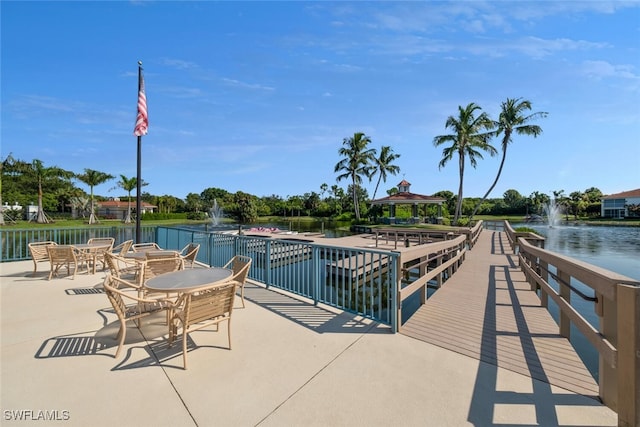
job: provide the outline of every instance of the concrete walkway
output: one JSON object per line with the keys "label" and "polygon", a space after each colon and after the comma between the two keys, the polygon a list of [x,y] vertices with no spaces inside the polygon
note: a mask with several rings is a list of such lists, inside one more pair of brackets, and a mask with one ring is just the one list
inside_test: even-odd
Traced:
{"label": "concrete walkway", "polygon": [[[31,278],[32,261],[0,264],[1,331],[0,348],[2,426],[51,425],[90,426],[380,426],[490,426],[494,425],[591,426],[617,426],[617,415],[593,399],[555,388],[553,394],[536,392],[544,388],[536,380],[406,336],[391,333],[387,327],[255,285],[248,285],[245,291],[247,306],[234,311],[232,325],[232,351],[227,349],[226,332],[201,331],[191,334],[188,371],[183,370],[179,344],[170,349],[165,345],[163,315],[144,324],[141,333],[134,326],[128,330],[126,347],[120,359],[114,359],[117,327],[106,296],[99,291],[105,273],[47,280],[45,271]],[[556,409],[542,412],[535,410],[540,407]],[[49,264],[40,264],[39,269],[47,270]]]}

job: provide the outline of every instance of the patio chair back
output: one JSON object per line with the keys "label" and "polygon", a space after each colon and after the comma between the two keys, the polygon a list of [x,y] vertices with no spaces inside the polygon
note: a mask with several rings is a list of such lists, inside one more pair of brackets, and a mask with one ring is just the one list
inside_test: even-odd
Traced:
{"label": "patio chair back", "polygon": [[28,244],[28,248],[34,264],[34,270],[32,275],[35,276],[37,269],[37,263],[49,261],[49,255],[47,249],[48,246],[53,245],[57,245],[57,243],[53,241],[44,241],[40,242],[32,242]]}
{"label": "patio chair back", "polygon": [[105,253],[105,261],[108,268],[112,276],[122,279],[125,276],[132,276],[135,278],[139,274],[141,265],[137,260],[133,259],[128,259],[118,255],[111,253]]}
{"label": "patio chair back", "polygon": [[127,240],[112,248],[111,252],[120,256],[124,256],[125,254],[129,252],[133,243],[133,240]]}
{"label": "patio chair back", "polygon": [[105,253],[109,253],[112,252],[115,239],[111,237],[101,237],[99,238],[90,238],[87,242],[88,244],[92,244],[109,245],[109,247],[104,249],[99,250],[96,255],[95,260],[101,262],[103,270],[106,268]]}
{"label": "patio chair back", "polygon": [[132,244],[131,249],[135,252],[142,252],[151,250],[156,251],[163,250],[154,242],[148,242],[144,243],[140,243]]}
{"label": "patio chair back", "polygon": [[148,280],[159,275],[184,269],[184,263],[181,257],[172,257],[170,258],[162,258],[148,259],[143,262],[141,283],[144,284]]}
{"label": "patio chair back", "polygon": [[237,255],[224,265],[224,268],[231,268],[233,272],[232,280],[236,282],[240,292],[242,305],[243,309],[245,307],[244,298],[244,286],[247,280],[249,271],[252,263],[252,258],[247,256]]}
{"label": "patio chair back", "polygon": [[170,259],[177,258],[181,257],[177,251],[167,250],[148,250],[150,251],[145,251],[146,259],[164,259],[168,258]]}
{"label": "patio chair back", "polygon": [[108,251],[111,252],[113,248],[113,245],[115,241],[115,239],[111,237],[102,237],[98,238],[92,238],[88,239],[87,243],[90,244],[101,244],[110,245]]}
{"label": "patio chair back", "polygon": [[57,276],[61,267],[66,267],[68,276],[71,272],[71,268],[73,267],[73,280],[79,267],[76,249],[70,245],[49,245],[47,248],[49,260],[51,267],[48,279],[50,281],[54,274]]}
{"label": "patio chair back", "polygon": [[180,252],[181,255],[185,263],[192,267],[196,261],[196,258],[200,248],[200,244],[190,243],[184,247]]}
{"label": "patio chair back", "polygon": [[229,349],[231,349],[231,322],[236,286],[235,282],[231,281],[220,285],[202,288],[182,295],[174,305],[183,306],[181,310],[174,311],[170,326],[169,345],[172,345],[180,326],[182,327],[183,361],[184,369],[187,369],[187,335],[191,332],[227,321],[227,326]]}

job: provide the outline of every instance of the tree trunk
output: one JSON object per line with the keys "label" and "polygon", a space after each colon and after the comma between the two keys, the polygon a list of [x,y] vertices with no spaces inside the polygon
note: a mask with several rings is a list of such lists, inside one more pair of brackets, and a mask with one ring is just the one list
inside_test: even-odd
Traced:
{"label": "tree trunk", "polygon": [[39,223],[49,223],[49,221],[44,212],[43,208],[42,197],[43,197],[42,190],[41,181],[39,181],[38,186],[38,210],[36,216],[36,222]]}
{"label": "tree trunk", "polygon": [[352,186],[353,200],[356,219],[358,221],[360,220],[360,216],[359,207],[357,196],[357,187],[355,178],[353,179],[352,180]]}
{"label": "tree trunk", "polygon": [[125,218],[123,222],[128,224],[132,222],[131,215],[131,198],[129,193],[128,202],[127,213]]}
{"label": "tree trunk", "polygon": [[498,171],[497,175],[493,183],[483,197],[477,204],[472,213],[470,217],[470,223],[473,218],[482,204],[484,202],[496,185],[498,181],[501,174],[506,157],[506,147],[505,145],[502,158]]}
{"label": "tree trunk", "polygon": [[455,209],[453,225],[457,225],[458,220],[461,215],[462,204],[463,192],[463,187],[464,165],[464,157],[462,154],[459,158],[459,180],[458,199],[456,203],[456,209]]}
{"label": "tree trunk", "polygon": [[95,214],[94,206],[94,202],[93,187],[91,187],[91,194],[90,207],[91,211],[89,220],[88,224],[94,224],[99,222]]}

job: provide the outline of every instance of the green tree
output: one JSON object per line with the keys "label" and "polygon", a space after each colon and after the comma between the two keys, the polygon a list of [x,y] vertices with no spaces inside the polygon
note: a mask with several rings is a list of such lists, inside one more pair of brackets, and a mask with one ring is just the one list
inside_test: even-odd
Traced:
{"label": "green tree", "polygon": [[579,191],[575,191],[570,194],[567,202],[570,207],[572,212],[574,215],[574,219],[578,220],[578,217],[585,208],[587,203],[584,193]]}
{"label": "green tree", "polygon": [[400,157],[400,154],[396,154],[390,146],[382,146],[379,155],[373,158],[373,167],[371,172],[371,176],[378,175],[378,178],[372,199],[375,199],[380,182],[382,181],[386,183],[387,178],[387,174],[395,175],[400,172],[400,167],[391,163]]}
{"label": "green tree", "polygon": [[[131,177],[129,178],[121,174],[120,179],[117,183],[115,188],[120,188],[127,191],[127,198],[128,202],[127,209],[127,213],[125,219],[122,221],[125,223],[132,223],[131,214],[131,192],[137,188],[137,177]],[[142,181],[141,186],[149,185],[146,182]]]}
{"label": "green tree", "polygon": [[502,157],[497,174],[492,184],[480,201],[477,204],[471,215],[471,220],[481,205],[495,187],[501,175],[505,161],[508,147],[512,140],[512,136],[516,134],[536,137],[542,133],[542,129],[540,126],[529,124],[533,120],[546,117],[547,112],[537,112],[528,114],[532,107],[530,101],[520,98],[514,99],[508,98],[501,105],[501,110],[498,121],[493,124],[497,128],[494,134],[496,136],[503,134],[501,146],[502,150]]}
{"label": "green tree", "polygon": [[83,174],[76,175],[76,178],[90,187],[90,212],[89,224],[93,224],[99,222],[95,214],[94,197],[94,186],[99,185],[105,182],[114,178],[114,176],[106,173],[86,168],[85,168]]}
{"label": "green tree", "polygon": [[459,185],[453,223],[457,224],[462,212],[463,187],[465,160],[468,156],[471,166],[475,168],[477,164],[477,158],[483,159],[481,151],[485,151],[494,156],[497,151],[489,143],[491,132],[484,132],[493,129],[493,122],[484,111],[476,117],[475,112],[482,109],[474,103],[470,103],[465,108],[458,106],[458,117],[449,116],[444,127],[453,130],[452,134],[436,136],[433,141],[436,147],[446,144],[451,144],[443,149],[443,157],[439,163],[439,168],[444,167],[457,153],[459,170]]}
{"label": "green tree", "polygon": [[352,196],[356,220],[360,220],[360,211],[357,192],[362,182],[362,177],[365,176],[369,177],[372,169],[371,162],[374,160],[375,150],[367,148],[372,139],[363,133],[357,132],[351,137],[343,139],[343,145],[339,150],[339,154],[344,158],[335,165],[334,172],[343,172],[337,177],[337,181],[347,178],[351,178],[352,188]]}
{"label": "green tree", "polygon": [[603,196],[603,193],[598,188],[594,187],[590,187],[584,191],[584,195],[588,203],[600,203]]}
{"label": "green tree", "polygon": [[233,196],[233,202],[236,207],[236,212],[235,212],[237,220],[241,223],[251,223],[255,221],[258,217],[256,208],[255,203],[252,195],[238,191]]}
{"label": "green tree", "polygon": [[43,185],[60,178],[69,179],[73,176],[73,173],[62,169],[58,167],[45,167],[42,161],[35,158],[31,163],[20,163],[21,172],[32,178],[37,182],[38,196],[38,209],[36,215],[36,223],[48,223],[50,222],[45,213],[43,207]]}
{"label": "green tree", "polygon": [[5,157],[0,163],[0,225],[5,225],[5,221],[4,217],[2,199],[2,177],[4,174],[5,168],[12,166],[15,161],[11,153]]}
{"label": "green tree", "polygon": [[185,209],[189,212],[200,212],[204,207],[203,201],[199,195],[195,193],[188,193],[185,199]]}

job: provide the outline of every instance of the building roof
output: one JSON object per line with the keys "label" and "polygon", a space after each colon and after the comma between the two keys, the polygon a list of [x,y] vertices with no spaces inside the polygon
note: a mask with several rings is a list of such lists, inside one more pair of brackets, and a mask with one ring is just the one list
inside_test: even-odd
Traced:
{"label": "building roof", "polygon": [[446,199],[439,197],[429,196],[417,194],[409,192],[398,192],[398,193],[382,198],[370,201],[372,205],[379,204],[398,204],[429,203],[442,203],[446,202]]}
{"label": "building roof", "polygon": [[395,194],[382,198],[370,201],[372,205],[381,204],[411,204],[422,203],[441,204],[447,201],[445,199],[440,197],[436,197],[417,194],[409,192],[410,186],[411,185],[407,180],[403,179],[397,186],[399,191]]}
{"label": "building roof", "polygon": [[[108,201],[100,201],[96,203],[101,207],[106,208],[127,208],[130,202],[124,201],[118,201],[110,200]],[[141,206],[145,208],[156,208],[157,206],[151,204],[143,201],[141,201]],[[134,208],[137,202],[132,201],[131,204]]]}
{"label": "building roof", "polygon": [[640,189],[634,189],[636,190],[632,190],[614,194],[603,196],[602,199],[613,199],[634,198],[640,198]]}

